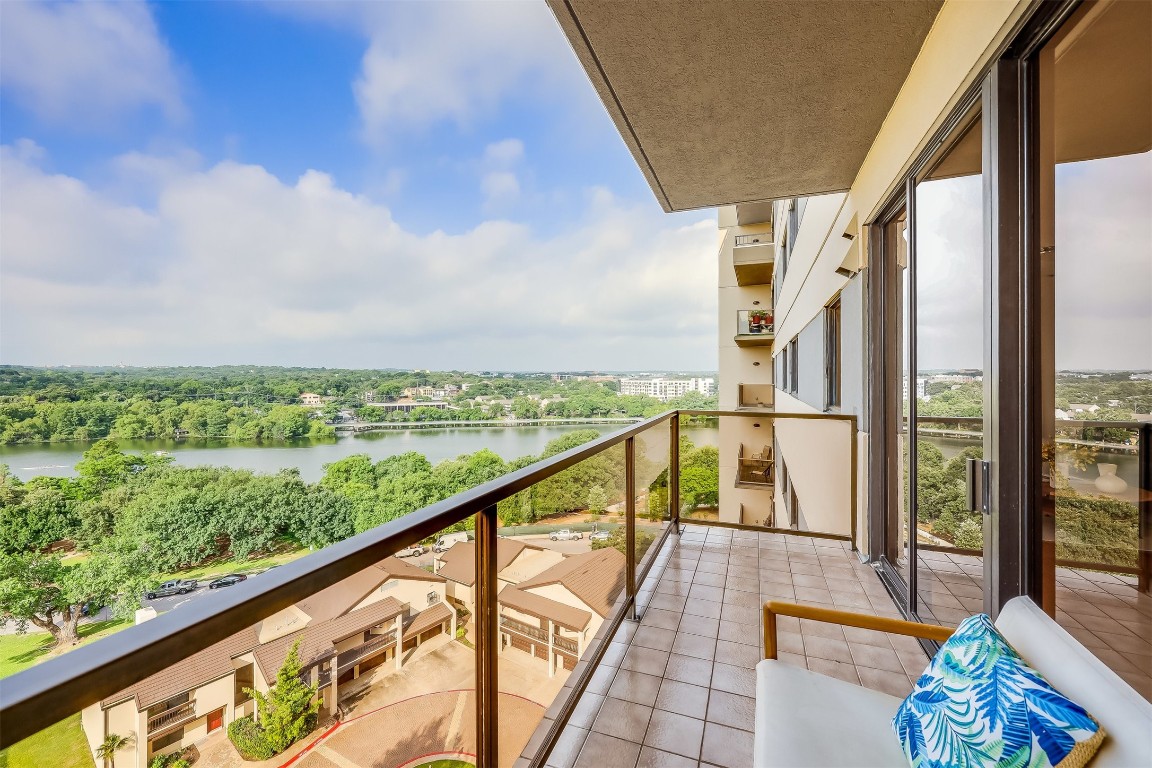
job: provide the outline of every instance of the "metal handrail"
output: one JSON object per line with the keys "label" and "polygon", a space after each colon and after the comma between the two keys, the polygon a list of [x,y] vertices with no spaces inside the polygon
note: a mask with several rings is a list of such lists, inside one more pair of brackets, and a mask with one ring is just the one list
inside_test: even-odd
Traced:
{"label": "metal handrail", "polygon": [[501,626],[519,634],[547,643],[548,641],[548,634],[546,630],[533,626],[502,614],[500,617],[500,622]]}
{"label": "metal handrail", "polygon": [[0,750],[7,747],[171,665],[173,659],[182,659],[252,625],[254,616],[268,616],[326,588],[409,546],[469,517],[491,511],[493,516],[497,503],[678,415],[673,410],[542,460],[288,563],[257,579],[249,579],[212,601],[196,601],[118,633],[115,643],[92,643],[8,677],[0,688]]}
{"label": "metal handrail", "polygon": [[337,669],[342,672],[349,666],[354,665],[367,656],[377,650],[396,642],[396,633],[394,629],[383,633],[377,638],[341,652],[337,657]]}
{"label": "metal handrail", "polygon": [[736,235],[734,245],[738,247],[752,245],[772,245],[774,240],[772,233],[762,233],[758,234]]}

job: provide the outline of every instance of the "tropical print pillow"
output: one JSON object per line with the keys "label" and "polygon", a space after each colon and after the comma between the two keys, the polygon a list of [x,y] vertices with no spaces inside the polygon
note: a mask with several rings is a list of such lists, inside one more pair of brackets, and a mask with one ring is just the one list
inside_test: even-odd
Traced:
{"label": "tropical print pillow", "polygon": [[967,618],[942,646],[895,715],[892,725],[913,768],[963,768],[989,766],[1080,768],[1095,754],[1105,735],[1099,724],[1080,706],[1057,691],[1019,656],[984,613]]}

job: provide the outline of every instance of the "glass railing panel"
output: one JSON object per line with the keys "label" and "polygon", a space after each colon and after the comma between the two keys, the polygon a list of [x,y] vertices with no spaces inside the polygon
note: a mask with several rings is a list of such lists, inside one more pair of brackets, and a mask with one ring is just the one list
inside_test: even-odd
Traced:
{"label": "glass railing panel", "polygon": [[[416,546],[392,553],[330,586],[308,595],[273,613],[255,616],[235,633],[203,650],[175,657],[161,670],[87,706],[68,719],[12,746],[0,759],[7,766],[150,765],[159,756],[181,757],[207,764],[241,764],[242,760],[286,760],[321,743],[326,752],[352,762],[369,755],[376,764],[401,765],[430,752],[473,762],[476,749],[475,721],[476,653],[474,648],[475,580],[474,521],[470,518]],[[307,557],[284,566],[247,571],[242,560],[231,563],[230,571],[245,576],[241,582],[220,587],[220,573],[203,574],[210,566],[198,563],[179,594],[121,598],[141,605],[133,620],[122,625],[123,631],[80,644],[118,644],[132,633],[132,624],[190,616],[192,631],[198,617],[307,562]],[[294,708],[294,733],[287,735],[264,726],[271,707]],[[102,612],[79,625],[82,641],[91,629],[105,633],[110,622]],[[30,647],[42,645],[37,635],[25,636]],[[9,672],[26,662],[21,659],[4,667]],[[36,654],[27,654],[35,671]]]}
{"label": "glass railing panel", "polygon": [[719,520],[720,472],[720,418],[713,416],[698,416],[680,415],[679,420],[679,496],[680,516],[681,522],[689,522],[694,520],[713,521]]}
{"label": "glass railing panel", "polygon": [[501,546],[520,552],[501,573],[497,607],[499,624],[498,705],[500,765],[512,765],[523,753],[535,751],[552,724],[557,711],[571,693],[573,684],[626,601],[627,544],[626,459],[625,443],[620,443],[524,490],[499,505]]}
{"label": "glass railing panel", "polygon": [[657,551],[653,546],[670,523],[671,517],[671,480],[669,476],[670,446],[670,425],[666,421],[647,429],[634,437],[635,482],[636,496],[633,514],[635,527],[634,542],[634,554],[636,565],[637,589],[642,581],[648,564]]}
{"label": "glass railing panel", "polygon": [[770,309],[737,310],[737,328],[736,332],[738,336],[762,336],[769,339],[774,333],[774,312]]}
{"label": "glass railing panel", "polygon": [[803,416],[774,413],[724,415],[718,418],[717,476],[704,471],[711,462],[694,462],[681,457],[681,497],[682,511],[707,499],[713,477],[717,488],[717,519],[721,522],[850,538],[855,531],[854,520],[858,514],[857,459],[855,452],[855,422],[849,417],[822,415]]}

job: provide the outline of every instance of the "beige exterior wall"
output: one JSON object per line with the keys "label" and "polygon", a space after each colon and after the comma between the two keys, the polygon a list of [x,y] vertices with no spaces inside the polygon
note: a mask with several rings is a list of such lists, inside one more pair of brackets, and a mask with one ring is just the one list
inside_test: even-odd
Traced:
{"label": "beige exterior wall", "polygon": [[[401,603],[410,607],[413,612],[420,612],[436,602],[442,602],[446,599],[447,591],[446,583],[437,581],[423,581],[416,579],[390,579],[380,585],[355,606],[353,610],[357,610],[390,597],[394,598]],[[435,601],[429,602],[428,593],[434,593],[438,596]]]}
{"label": "beige exterior wall", "polygon": [[[741,384],[771,385],[773,381],[772,346],[738,347],[735,341],[738,311],[752,309],[773,309],[772,285],[768,284],[742,287],[738,285],[733,262],[735,239],[738,235],[767,233],[774,230],[770,221],[741,227],[737,224],[735,205],[719,209],[718,222],[721,229],[718,252],[719,372],[718,407],[722,410],[735,410],[740,406],[739,393]],[[720,519],[727,522],[759,523],[771,516],[772,496],[767,490],[735,488],[740,448],[743,443],[746,456],[760,452],[763,446],[773,444],[771,422],[739,417],[721,418],[719,427]]]}
{"label": "beige exterior wall", "polygon": [[[871,221],[952,109],[994,57],[1028,7],[1026,3],[1013,0],[947,0],[942,9],[866,157],[849,192],[808,198],[783,283],[775,300],[776,352],[820,315],[826,303],[848,284],[848,280],[834,271],[847,259],[866,266],[865,224]],[[833,498],[843,498],[850,476],[839,439],[832,446],[838,456],[832,457],[818,431],[777,427],[777,438],[796,487],[804,517],[811,529],[842,528],[846,510],[828,514]],[[862,426],[858,439],[857,545],[866,548],[867,435]],[[776,390],[777,411],[817,412],[823,406],[805,392],[803,401]],[[785,223],[786,205],[775,205],[777,233]],[[863,304],[857,317],[844,317],[844,322],[863,328]],[[857,385],[864,380],[863,370],[848,374]],[[722,372],[726,364],[723,337],[720,351]],[[720,324],[725,324],[725,306],[722,298]],[[863,404],[862,391],[852,402]],[[721,490],[723,499],[725,479],[722,467]],[[862,354],[854,364],[861,367]]]}

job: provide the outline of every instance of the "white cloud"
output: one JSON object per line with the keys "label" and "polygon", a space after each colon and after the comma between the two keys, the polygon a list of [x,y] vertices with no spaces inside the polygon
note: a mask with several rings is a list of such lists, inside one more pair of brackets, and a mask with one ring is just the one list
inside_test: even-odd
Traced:
{"label": "white cloud", "polygon": [[11,0],[0,4],[0,86],[43,120],[77,127],[110,125],[122,113],[145,105],[159,108],[170,120],[181,117],[184,111],[170,55],[149,9],[142,1],[104,2],[42,3]]}
{"label": "white cloud", "polygon": [[513,165],[524,159],[525,151],[523,142],[519,139],[511,138],[488,144],[484,152],[484,162],[490,166],[504,167]]}
{"label": "white cloud", "polygon": [[[466,232],[417,235],[397,224],[386,207],[337,187],[329,176],[312,170],[288,185],[258,166],[224,162],[205,170],[164,162],[154,206],[131,206],[74,178],[44,172],[33,160],[6,147],[2,155],[0,227],[0,320],[4,328],[3,360],[33,364],[67,362],[193,363],[254,362],[321,365],[516,368],[705,368],[715,365],[715,225],[709,216],[665,216],[653,205],[627,207],[592,189],[573,229],[538,233],[513,222],[489,220]],[[135,166],[151,167],[137,156]]]}
{"label": "white cloud", "polygon": [[396,132],[422,128],[445,119],[466,126],[494,111],[501,101],[516,91],[529,90],[538,95],[565,90],[559,81],[569,84],[582,74],[568,55],[557,55],[558,48],[567,44],[544,3],[512,2],[438,2],[434,3],[387,3],[354,10],[370,41],[354,91],[360,109],[365,139],[370,143],[383,144]]}
{"label": "white cloud", "polygon": [[484,175],[481,184],[481,189],[485,197],[484,207],[486,211],[491,211],[515,202],[520,197],[520,185],[516,175],[508,171],[493,171]]}

